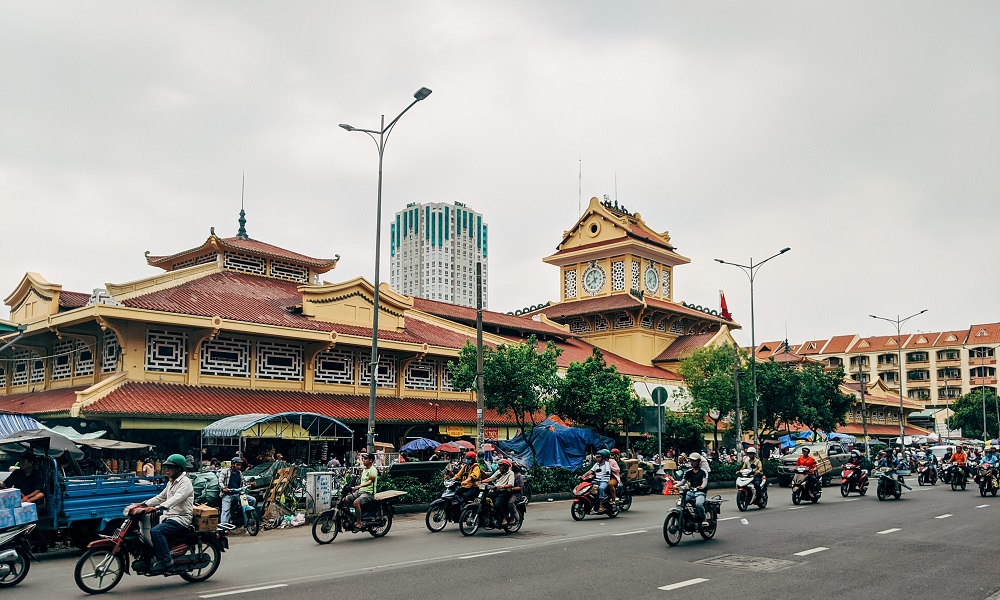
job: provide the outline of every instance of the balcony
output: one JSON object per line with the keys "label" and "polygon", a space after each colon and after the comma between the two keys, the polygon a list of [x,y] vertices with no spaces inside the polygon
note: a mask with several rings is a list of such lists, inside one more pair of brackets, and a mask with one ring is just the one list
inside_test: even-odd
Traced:
{"label": "balcony", "polygon": [[907,380],[906,386],[908,389],[921,388],[928,388],[931,382],[930,379],[925,379],[921,380]]}
{"label": "balcony", "polygon": [[879,362],[877,365],[877,370],[881,372],[886,371],[898,370],[898,364],[895,360],[891,362]]}
{"label": "balcony", "polygon": [[912,359],[906,358],[906,365],[910,366],[914,366],[929,365],[929,357],[917,357],[919,358]]}
{"label": "balcony", "polygon": [[994,375],[994,377],[976,377],[970,378],[969,382],[971,386],[975,387],[984,386],[995,386],[997,383],[997,379]]}
{"label": "balcony", "polygon": [[996,365],[996,357],[988,357],[984,358],[969,358],[969,366],[981,366]]}
{"label": "balcony", "polygon": [[961,361],[960,357],[957,356],[952,358],[947,358],[938,357],[936,361],[938,366],[944,366],[959,365]]}

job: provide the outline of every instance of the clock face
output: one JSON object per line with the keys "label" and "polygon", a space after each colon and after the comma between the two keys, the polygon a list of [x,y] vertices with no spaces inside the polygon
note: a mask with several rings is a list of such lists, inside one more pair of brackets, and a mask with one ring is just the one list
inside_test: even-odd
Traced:
{"label": "clock face", "polygon": [[658,275],[656,269],[649,267],[645,270],[644,277],[645,284],[647,291],[653,293],[657,292],[658,287]]}
{"label": "clock face", "polygon": [[596,265],[592,265],[585,270],[583,276],[583,282],[585,290],[592,295],[598,293],[604,286],[606,279],[606,275],[602,267]]}

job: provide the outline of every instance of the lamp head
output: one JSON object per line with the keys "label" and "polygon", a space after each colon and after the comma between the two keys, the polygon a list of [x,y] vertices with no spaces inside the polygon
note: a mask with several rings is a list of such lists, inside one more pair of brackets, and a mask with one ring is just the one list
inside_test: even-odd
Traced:
{"label": "lamp head", "polygon": [[354,127],[348,124],[342,124],[338,124],[340,125],[338,126],[347,131],[354,131]]}
{"label": "lamp head", "polygon": [[720,263],[725,264],[725,261],[721,259],[716,258],[715,261]]}
{"label": "lamp head", "polygon": [[791,248],[790,247],[786,247],[780,251],[780,254],[783,254],[791,250]]}
{"label": "lamp head", "polygon": [[425,87],[422,87],[414,93],[414,97],[417,101],[421,101],[427,98],[433,91]]}

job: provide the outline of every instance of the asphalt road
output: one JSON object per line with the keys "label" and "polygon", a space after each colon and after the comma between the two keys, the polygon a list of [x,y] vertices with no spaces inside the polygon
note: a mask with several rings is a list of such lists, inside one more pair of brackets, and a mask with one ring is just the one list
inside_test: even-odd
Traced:
{"label": "asphalt road", "polygon": [[[686,536],[678,547],[667,548],[662,536],[663,518],[677,497],[638,497],[631,510],[615,519],[588,517],[582,522],[571,521],[568,502],[532,503],[520,533],[482,532],[465,539],[453,523],[436,535],[425,530],[422,515],[399,515],[388,536],[377,540],[366,534],[342,534],[328,547],[315,544],[307,528],[263,532],[256,538],[235,535],[218,573],[208,582],[192,585],[178,578],[128,576],[108,596],[121,598],[222,599],[240,600],[338,598],[570,598],[606,596],[616,586],[621,598],[820,598],[841,596],[859,598],[928,596],[969,599],[988,599],[1000,590],[994,553],[1000,529],[1000,498],[980,498],[977,491],[954,492],[940,485],[907,491],[901,500],[880,502],[873,495],[843,499],[835,487],[827,488],[819,503],[793,507],[788,489],[772,487],[768,509],[739,513],[728,490],[715,540]],[[19,587],[1,592],[24,598],[84,598],[72,580],[76,554],[45,555]]]}

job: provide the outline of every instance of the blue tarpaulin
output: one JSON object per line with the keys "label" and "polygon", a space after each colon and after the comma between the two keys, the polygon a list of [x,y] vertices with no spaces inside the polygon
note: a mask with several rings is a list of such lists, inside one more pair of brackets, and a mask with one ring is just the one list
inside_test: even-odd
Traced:
{"label": "blue tarpaulin", "polygon": [[41,429],[42,425],[34,419],[28,416],[17,414],[4,413],[0,415],[0,437],[4,437],[24,430],[33,429]]}
{"label": "blue tarpaulin", "polygon": [[[531,441],[536,454],[538,466],[549,467],[561,467],[575,470],[582,465],[587,454],[588,445],[597,449],[614,447],[614,441],[589,429],[568,427],[548,418],[532,430]],[[512,455],[520,461],[530,467],[535,465],[527,441],[522,432],[510,440],[498,443],[500,449]]]}

